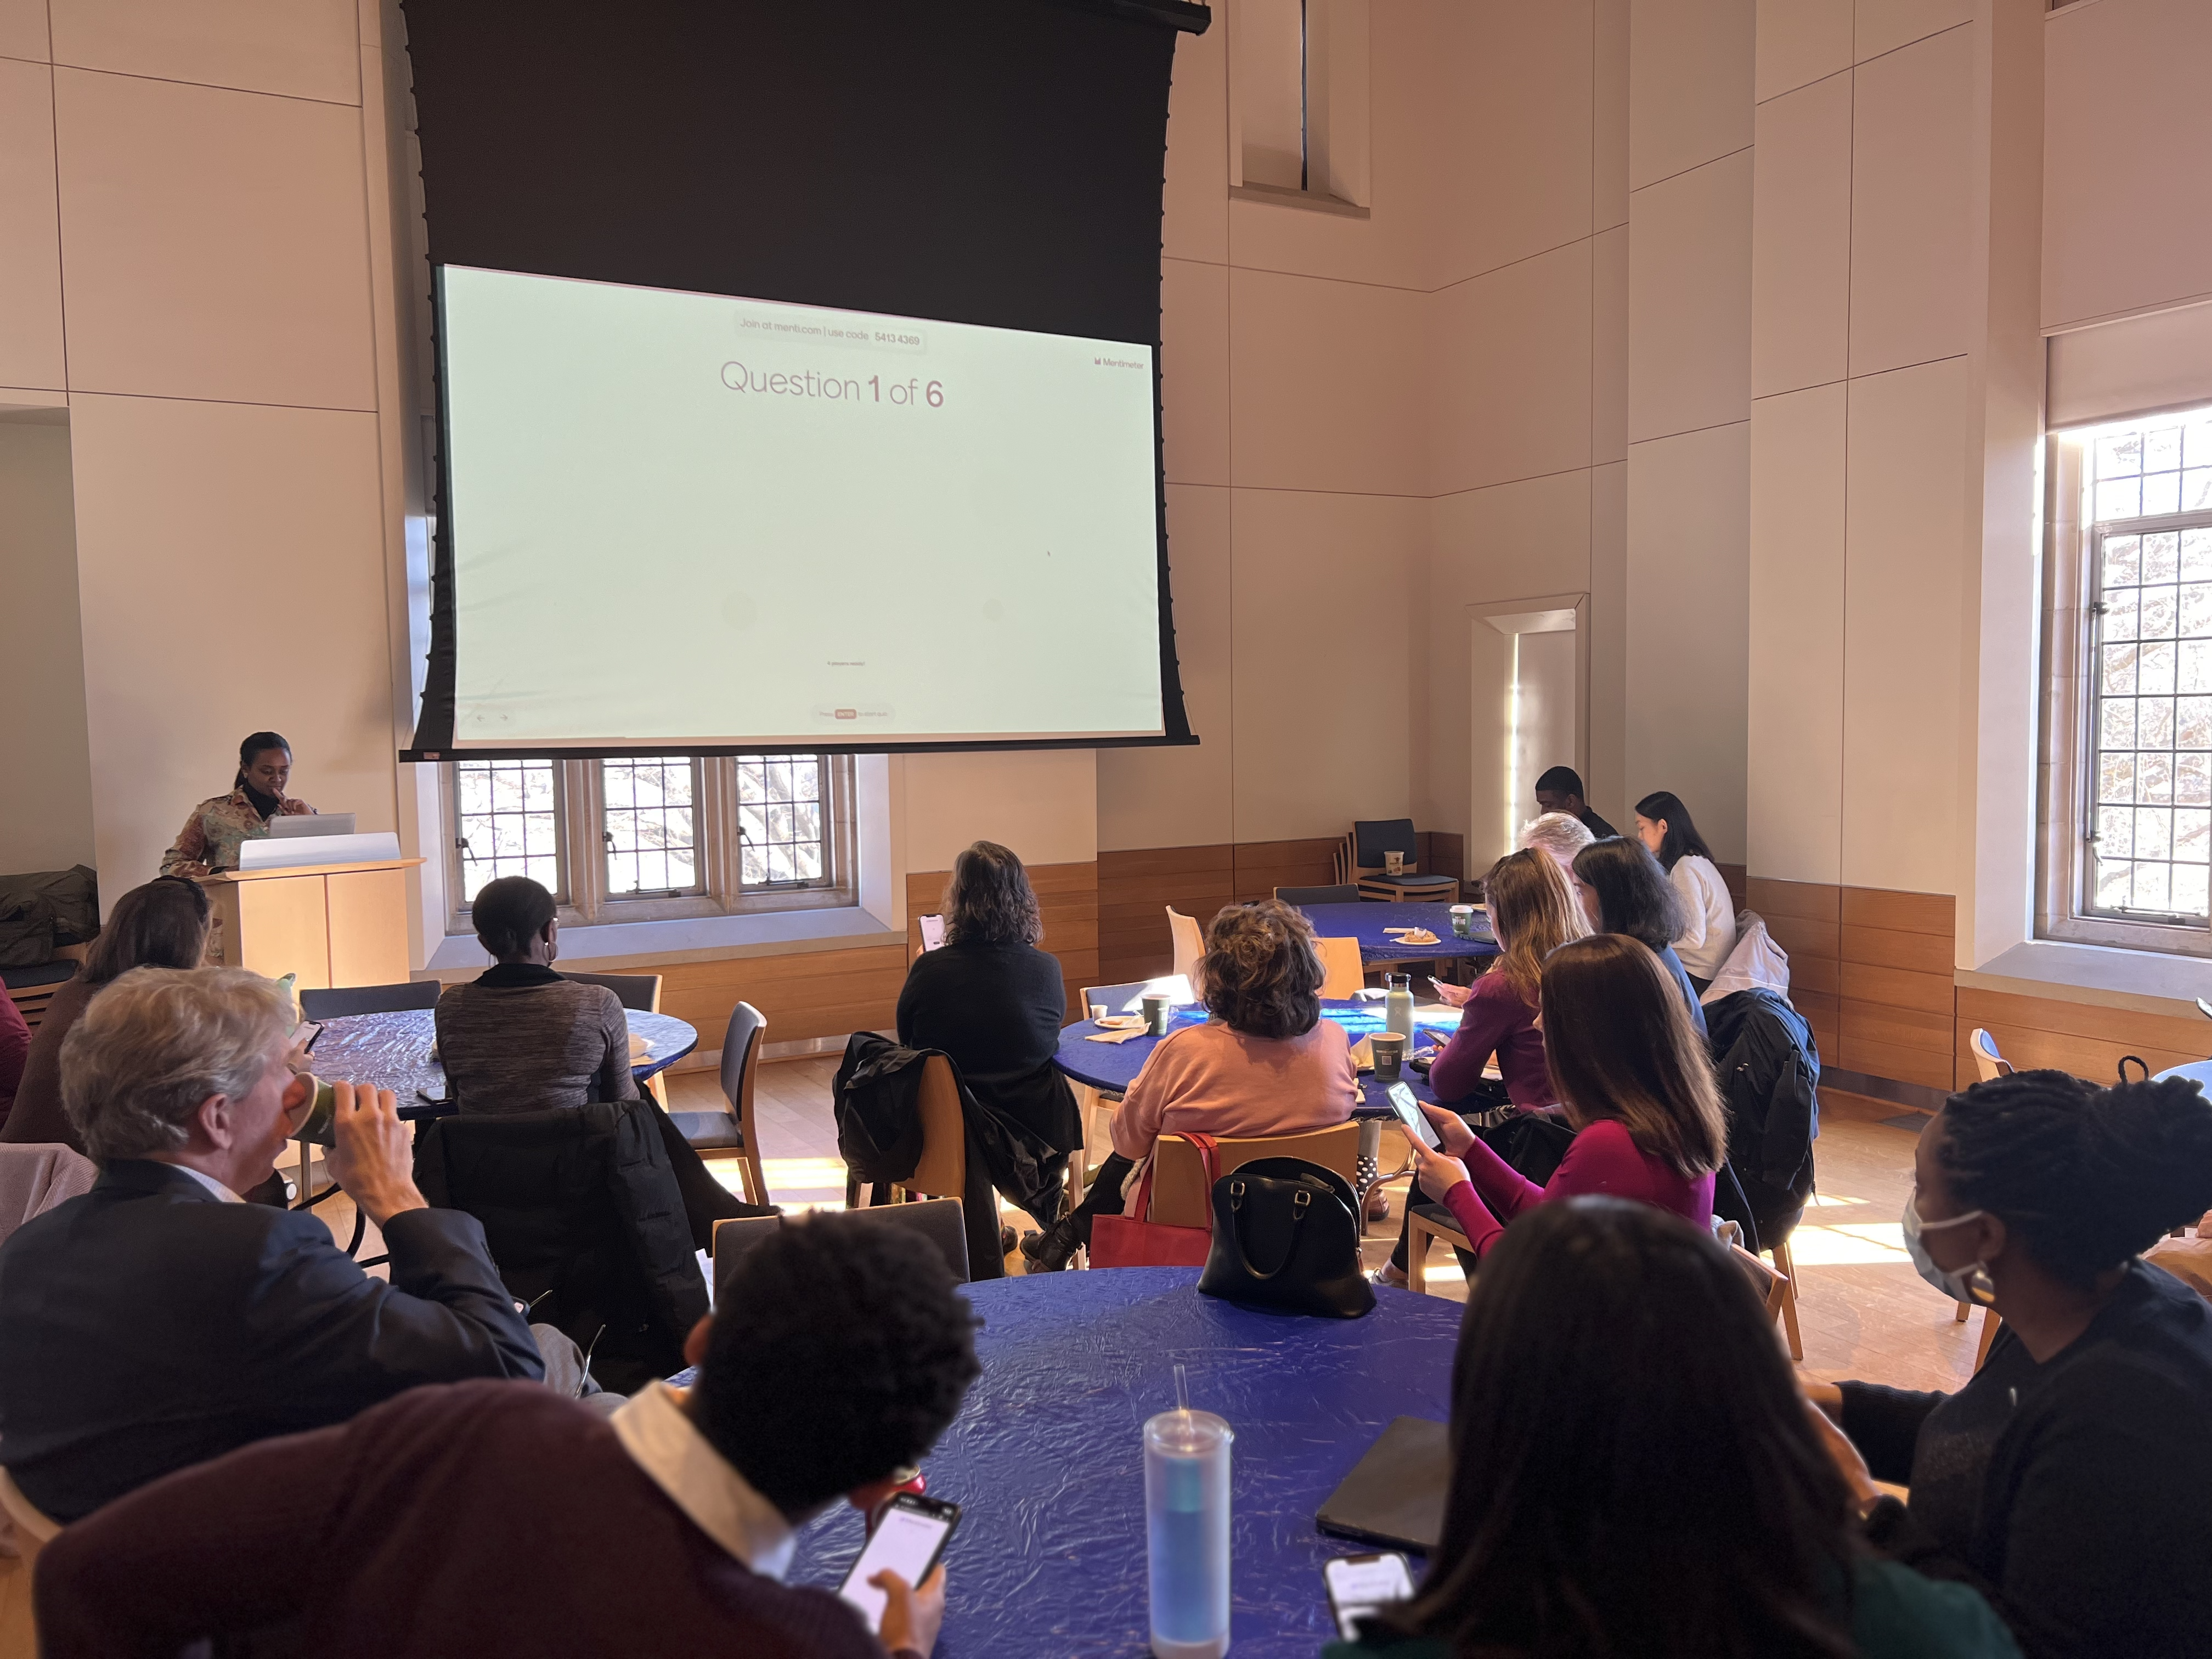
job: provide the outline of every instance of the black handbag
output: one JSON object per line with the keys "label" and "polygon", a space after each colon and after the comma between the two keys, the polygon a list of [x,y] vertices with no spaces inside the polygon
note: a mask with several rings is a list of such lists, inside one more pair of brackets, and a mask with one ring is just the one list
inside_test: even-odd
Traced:
{"label": "black handbag", "polygon": [[1235,1302],[1324,1317],[1358,1318],[1371,1310],[1376,1298],[1362,1271],[1356,1194],[1342,1176],[1301,1158],[1280,1158],[1254,1160],[1219,1177],[1212,1186],[1213,1224],[1211,1247],[1198,1286],[1200,1292]]}

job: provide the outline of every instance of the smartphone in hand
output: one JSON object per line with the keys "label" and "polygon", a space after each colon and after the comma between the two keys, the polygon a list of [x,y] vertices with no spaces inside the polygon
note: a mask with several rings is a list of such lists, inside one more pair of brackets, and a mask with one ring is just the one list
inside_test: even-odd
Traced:
{"label": "smartphone in hand", "polygon": [[872,1633],[878,1633],[887,1603],[885,1593],[869,1582],[886,1568],[917,1589],[937,1566],[961,1513],[959,1505],[921,1493],[902,1491],[893,1497],[836,1593],[861,1613]]}
{"label": "smartphone in hand", "polygon": [[1405,1083],[1397,1083],[1390,1085],[1387,1092],[1392,1109],[1408,1132],[1418,1138],[1421,1144],[1431,1151],[1442,1151],[1440,1138],[1421,1109],[1419,1103]]}
{"label": "smartphone in hand", "polygon": [[1352,1642],[1360,1638],[1359,1622],[1388,1605],[1410,1598],[1414,1591],[1407,1559],[1402,1553],[1389,1552],[1332,1558],[1324,1565],[1324,1580],[1333,1614],[1341,1638]]}

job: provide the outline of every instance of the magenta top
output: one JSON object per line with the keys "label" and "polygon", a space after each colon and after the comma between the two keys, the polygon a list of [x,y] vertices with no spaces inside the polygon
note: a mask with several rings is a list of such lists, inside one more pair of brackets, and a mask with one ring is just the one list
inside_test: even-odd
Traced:
{"label": "magenta top", "polygon": [[1462,1010],[1459,1027],[1431,1066],[1430,1082],[1440,1102],[1449,1103],[1474,1094],[1486,1063],[1495,1052],[1509,1099],[1518,1107],[1539,1107],[1553,1103],[1541,1032],[1534,1026],[1536,1010],[1522,1000],[1502,972],[1494,969],[1477,980]]}
{"label": "magenta top", "polygon": [[1536,1204],[1557,1198],[1595,1194],[1638,1200],[1673,1212],[1701,1229],[1710,1227],[1715,1176],[1711,1173],[1686,1181],[1664,1162],[1638,1149],[1626,1127],[1615,1120],[1598,1120],[1579,1131],[1549,1183],[1540,1188],[1522,1177],[1479,1138],[1464,1158],[1472,1181],[1455,1185],[1442,1197],[1480,1256],[1502,1235],[1504,1224]]}

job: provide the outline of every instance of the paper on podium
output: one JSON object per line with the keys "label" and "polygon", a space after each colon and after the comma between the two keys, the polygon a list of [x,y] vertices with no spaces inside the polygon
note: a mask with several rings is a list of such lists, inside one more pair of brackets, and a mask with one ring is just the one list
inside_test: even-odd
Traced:
{"label": "paper on podium", "polygon": [[240,871],[243,872],[304,867],[327,865],[396,861],[402,856],[397,833],[386,831],[336,836],[270,837],[246,840],[240,845]]}

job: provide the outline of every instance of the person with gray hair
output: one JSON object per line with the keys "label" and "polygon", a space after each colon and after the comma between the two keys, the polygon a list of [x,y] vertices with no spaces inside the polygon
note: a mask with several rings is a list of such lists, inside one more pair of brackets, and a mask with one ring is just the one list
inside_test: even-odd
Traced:
{"label": "person with gray hair", "polygon": [[392,1091],[337,1082],[330,1173],[385,1239],[390,1279],[370,1278],[313,1214],[246,1203],[239,1195],[265,1181],[313,1101],[313,1080],[291,1070],[292,1004],[280,987],[247,970],[140,968],[123,975],[94,998],[62,1048],[63,1105],[103,1172],[93,1189],[27,1223],[0,1246],[0,1461],[32,1504],[65,1522],[162,1475],[264,1438],[343,1422],[370,1406],[418,1384],[477,1378],[547,1379],[547,1360],[491,1261],[480,1222],[428,1206],[412,1180],[410,1139]]}
{"label": "person with gray hair", "polygon": [[1540,848],[1560,866],[1563,874],[1571,874],[1575,856],[1595,839],[1591,831],[1573,814],[1563,811],[1545,812],[1522,827],[1517,838],[1516,850]]}

